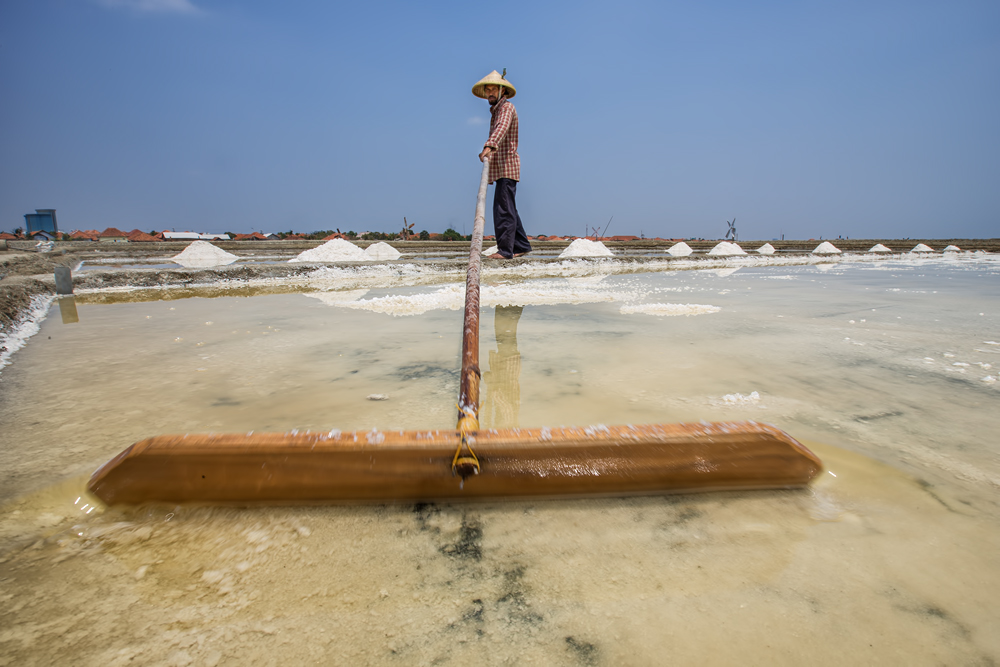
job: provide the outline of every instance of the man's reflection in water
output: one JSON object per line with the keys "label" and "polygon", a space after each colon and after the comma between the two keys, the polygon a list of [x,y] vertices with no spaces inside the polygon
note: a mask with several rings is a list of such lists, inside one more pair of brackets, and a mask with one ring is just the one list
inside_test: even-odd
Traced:
{"label": "man's reflection in water", "polygon": [[482,376],[487,386],[485,400],[481,410],[480,419],[483,426],[497,428],[514,427],[519,425],[520,388],[519,379],[521,368],[521,356],[517,347],[517,326],[524,306],[496,306],[495,311],[495,333],[498,350],[489,352],[489,370],[484,372]]}

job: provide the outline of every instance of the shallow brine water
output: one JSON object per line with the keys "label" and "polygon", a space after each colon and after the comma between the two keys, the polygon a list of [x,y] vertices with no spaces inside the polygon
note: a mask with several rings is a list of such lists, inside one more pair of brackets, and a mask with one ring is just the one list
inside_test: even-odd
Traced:
{"label": "shallow brine water", "polygon": [[482,295],[483,426],[532,426],[752,419],[776,424],[814,449],[828,468],[810,490],[611,499],[343,507],[224,509],[179,507],[97,510],[81,490],[92,469],[135,440],[162,432],[452,428],[458,380],[462,291],[458,283],[392,288],[380,280],[317,292],[234,297],[98,303],[93,294],[60,303],[0,376],[0,503],[0,664],[54,664],[70,653],[78,664],[502,664],[852,664],[987,664],[1000,660],[994,620],[1000,611],[1000,444],[1000,322],[997,263],[990,256],[973,261],[935,260],[615,274],[599,262],[567,279],[488,275]]}

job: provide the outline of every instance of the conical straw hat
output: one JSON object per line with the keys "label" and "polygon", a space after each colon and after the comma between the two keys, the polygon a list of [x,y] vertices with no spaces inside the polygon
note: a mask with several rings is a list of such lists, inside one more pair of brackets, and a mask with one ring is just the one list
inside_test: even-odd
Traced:
{"label": "conical straw hat", "polygon": [[507,90],[506,98],[513,98],[516,94],[516,90],[514,86],[495,70],[493,71],[476,83],[472,88],[472,93],[479,98],[487,99],[483,91],[486,85],[497,85],[505,87]]}

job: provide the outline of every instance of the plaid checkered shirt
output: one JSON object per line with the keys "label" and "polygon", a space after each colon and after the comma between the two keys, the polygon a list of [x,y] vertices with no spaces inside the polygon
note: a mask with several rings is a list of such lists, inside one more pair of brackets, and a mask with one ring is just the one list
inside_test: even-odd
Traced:
{"label": "plaid checkered shirt", "polygon": [[493,149],[490,159],[489,173],[488,177],[491,184],[500,178],[508,178],[516,181],[520,181],[520,160],[518,152],[518,118],[513,104],[508,99],[503,99],[491,108],[491,114],[490,135],[484,146]]}

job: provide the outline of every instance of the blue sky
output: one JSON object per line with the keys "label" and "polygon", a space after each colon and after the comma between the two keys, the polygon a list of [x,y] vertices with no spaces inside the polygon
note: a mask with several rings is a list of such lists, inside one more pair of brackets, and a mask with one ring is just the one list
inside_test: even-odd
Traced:
{"label": "blue sky", "polygon": [[720,238],[735,215],[741,238],[998,237],[1000,221],[1000,1],[798,2],[364,2],[193,0],[0,0],[0,229],[13,230],[35,208],[57,208],[61,229],[122,228],[228,231],[399,230],[404,215],[418,229],[471,231],[480,167],[477,156],[488,131],[488,105],[470,94],[471,85],[491,70],[505,68],[517,89],[522,166],[517,203],[528,234],[580,234],[613,218],[610,234]]}

